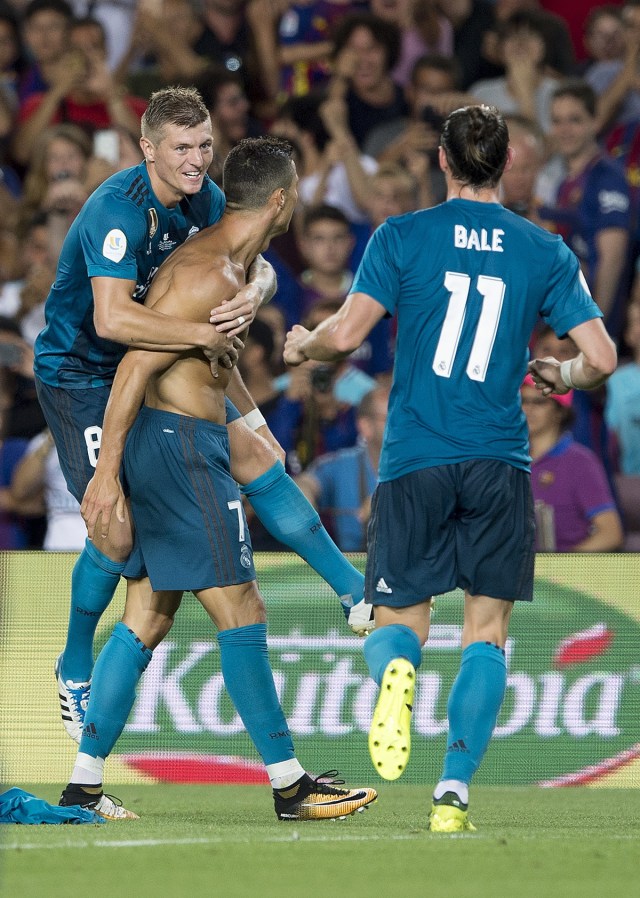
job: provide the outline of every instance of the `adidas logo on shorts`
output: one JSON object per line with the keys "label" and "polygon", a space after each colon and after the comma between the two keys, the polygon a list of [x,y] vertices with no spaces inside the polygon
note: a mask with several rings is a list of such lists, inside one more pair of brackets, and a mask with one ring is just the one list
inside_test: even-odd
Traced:
{"label": "adidas logo on shorts", "polygon": [[392,593],[392,589],[388,587],[383,577],[378,580],[376,587],[376,591],[381,593],[390,594]]}

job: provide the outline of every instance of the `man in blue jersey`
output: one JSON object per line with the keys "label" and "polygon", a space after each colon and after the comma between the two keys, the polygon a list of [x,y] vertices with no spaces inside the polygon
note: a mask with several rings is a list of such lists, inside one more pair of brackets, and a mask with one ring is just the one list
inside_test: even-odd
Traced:
{"label": "man in blue jersey", "polygon": [[296,325],[286,338],[285,362],[296,365],[307,359],[331,360],[353,351],[383,315],[397,313],[398,339],[388,419],[380,462],[380,483],[373,498],[364,597],[375,606],[376,629],[364,645],[371,677],[381,686],[368,741],[374,765],[382,777],[395,780],[406,767],[410,746],[410,721],[416,672],[428,633],[432,597],[459,587],[466,592],[461,667],[448,701],[449,731],[442,778],[435,789],[428,828],[439,833],[472,830],[468,815],[468,785],[485,752],[503,700],[507,675],[504,649],[513,602],[532,600],[534,524],[526,424],[520,401],[520,387],[527,368],[529,339],[539,315],[561,336],[571,334],[580,353],[562,364],[551,358],[529,363],[535,381],[544,394],[594,388],[604,382],[616,366],[616,351],[580,273],[577,259],[561,240],[502,207],[498,200],[501,174],[514,158],[503,118],[494,107],[472,106],[453,111],[443,126],[438,161],[447,181],[447,201],[440,206],[388,220],[372,236],[345,306],[311,333]]}
{"label": "man in blue jersey", "polygon": [[[310,778],[295,756],[292,739],[276,693],[268,658],[265,608],[256,583],[251,544],[238,488],[231,476],[224,390],[231,375],[225,370],[214,376],[202,351],[158,352],[131,348],[118,367],[104,419],[104,440],[93,481],[106,478],[119,485],[119,510],[125,507],[118,479],[123,458],[136,532],[134,550],[123,574],[128,580],[126,611],[98,657],[84,729],[71,781],[62,793],[61,804],[89,807],[110,820],[134,819],[134,815],[102,793],[104,764],[123,728],[134,701],[137,684],[159,642],[168,633],[186,588],[194,592],[218,629],[220,660],[225,686],[264,763],[274,791],[275,810],[279,819],[330,819],[354,813],[376,799],[375,789],[343,789],[323,777]],[[226,157],[223,176],[228,205],[221,221],[181,247],[158,273],[145,303],[161,314],[181,314],[194,321],[205,320],[211,308],[236,294],[256,253],[288,228],[297,198],[297,176],[289,143],[267,137],[241,141]]]}
{"label": "man in blue jersey", "polygon": [[[159,314],[142,303],[159,265],[187,238],[219,220],[225,207],[224,193],[206,175],[214,151],[209,113],[196,89],[175,87],[155,92],[142,119],[143,162],[108,179],[91,196],[72,225],[64,243],[55,280],[46,303],[46,325],[36,341],[35,373],[39,399],[54,438],[69,490],[80,502],[94,471],[100,446],[102,421],[115,370],[128,345],[157,351],[202,348],[214,364],[232,350],[232,339],[250,323],[261,300],[273,294],[275,283],[271,268],[259,256],[251,267],[249,285],[216,310],[214,326]],[[269,431],[235,371],[228,390],[238,409],[228,405],[233,473],[267,530],[306,559],[345,601],[360,603],[363,576],[348,563],[323,530],[317,514],[289,478],[271,445],[253,431],[258,430],[269,439]],[[70,619],[65,649],[56,666],[63,722],[70,736],[79,742],[93,664],[93,638],[100,617],[112,598],[133,542],[128,511],[120,518],[104,512],[101,525],[93,529],[73,571]],[[115,501],[116,491],[101,496],[107,506]],[[354,614],[369,611],[362,605]]]}

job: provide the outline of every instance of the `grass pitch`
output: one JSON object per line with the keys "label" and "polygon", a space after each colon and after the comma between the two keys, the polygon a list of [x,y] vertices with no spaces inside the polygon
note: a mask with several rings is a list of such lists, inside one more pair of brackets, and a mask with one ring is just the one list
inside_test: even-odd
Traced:
{"label": "grass pitch", "polygon": [[[125,805],[141,814],[141,820],[92,826],[0,827],[1,892],[7,898],[59,898],[83,894],[96,898],[197,898],[201,895],[225,898],[329,898],[399,898],[412,895],[445,898],[551,898],[596,898],[637,893],[640,826],[640,790],[504,788],[473,787],[471,817],[479,832],[456,836],[430,835],[425,828],[430,789],[411,786],[380,786],[378,803],[345,821],[296,824],[277,822],[268,787],[129,786],[117,790]],[[25,788],[54,803],[61,788],[37,786]]]}

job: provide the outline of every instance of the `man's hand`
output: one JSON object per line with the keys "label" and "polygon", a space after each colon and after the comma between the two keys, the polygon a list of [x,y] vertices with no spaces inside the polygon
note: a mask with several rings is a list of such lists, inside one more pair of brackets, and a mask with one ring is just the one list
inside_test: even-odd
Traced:
{"label": "man's hand", "polygon": [[224,368],[230,369],[237,365],[240,354],[244,348],[244,344],[239,337],[233,337],[231,341],[231,348],[226,350],[220,355],[214,356],[210,355],[206,349],[205,354],[209,360],[211,367],[211,373],[214,377],[218,377],[220,364]]}
{"label": "man's hand", "polygon": [[211,311],[210,322],[214,325],[217,332],[230,337],[234,337],[244,331],[253,320],[262,301],[262,292],[253,284],[247,284],[231,299],[223,302],[216,308]]}
{"label": "man's hand", "polygon": [[529,361],[528,370],[532,377],[537,388],[544,396],[548,396],[552,394],[563,395],[569,392],[569,389],[563,381],[561,377],[560,370],[561,363],[556,359],[552,357],[548,357],[544,359],[536,359]]}
{"label": "man's hand", "polygon": [[290,366],[296,366],[301,364],[307,360],[307,356],[301,351],[300,346],[308,336],[310,332],[309,330],[300,325],[294,325],[291,331],[287,332],[285,343],[283,357],[286,364]]}
{"label": "man's hand", "polygon": [[112,516],[115,508],[117,520],[121,523],[125,523],[125,499],[119,477],[111,475],[107,476],[101,475],[97,469],[95,474],[87,486],[81,505],[81,513],[86,525],[89,538],[93,539],[97,527],[101,537],[105,540],[108,536]]}

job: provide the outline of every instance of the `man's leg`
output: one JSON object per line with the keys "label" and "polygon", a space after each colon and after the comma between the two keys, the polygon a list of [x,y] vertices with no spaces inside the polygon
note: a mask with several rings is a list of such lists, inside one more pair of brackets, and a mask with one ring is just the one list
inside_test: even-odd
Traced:
{"label": "man's leg", "polygon": [[125,524],[112,520],[108,538],[104,539],[96,535],[94,542],[88,539],[74,567],[72,578],[71,601],[66,644],[56,663],[56,667],[63,722],[68,733],[76,742],[80,741],[90,688],[93,665],[93,640],[100,618],[110,603],[120,580],[120,576],[131,549],[132,537],[130,518],[127,509]]}
{"label": "man's leg", "polygon": [[428,638],[431,605],[430,600],[406,607],[375,606],[376,629],[367,639],[364,645],[364,655],[372,678],[380,687],[380,693],[373,716],[369,734],[369,750],[376,770],[383,779],[395,780],[403,773],[409,759],[410,749],[410,726],[416,675],[416,670],[420,666],[422,654],[421,648]]}
{"label": "man's leg", "polygon": [[[128,517],[124,524],[112,521],[108,538],[87,542],[74,567],[72,578],[70,611],[66,644],[55,665],[63,723],[71,738],[79,743],[88,699],[93,662],[93,640],[100,617],[110,602],[118,585],[125,561],[131,549],[131,527]],[[54,439],[61,467],[70,493],[81,503],[87,484],[93,475],[100,445],[102,423],[110,387],[68,390],[49,386],[36,378],[38,399]]]}
{"label": "man's leg", "polygon": [[135,700],[137,684],[152,658],[152,651],[169,631],[182,596],[181,592],[152,593],[149,580],[128,581],[127,602],[122,621],[117,624],[96,661],[90,697],[78,753],[71,779],[61,796],[60,805],[77,804],[91,808],[109,820],[136,819],[137,815],[117,805],[103,793],[103,772],[105,760],[111,752],[125,725]]}
{"label": "man's leg", "polygon": [[504,698],[507,674],[504,650],[513,603],[484,596],[472,596],[467,593],[465,597],[465,612],[461,666],[450,693],[448,703],[449,728],[442,777],[435,789],[429,827],[433,831],[446,832],[472,830],[473,826],[468,820],[468,786],[486,751]]}
{"label": "man's leg", "polygon": [[350,605],[358,605],[363,600],[364,576],[347,560],[326,531],[317,512],[288,474],[270,446],[262,437],[253,432],[240,417],[228,425],[232,475],[241,486],[241,491],[249,500],[257,516],[270,534],[297,553],[326,581],[342,600],[344,612],[351,626],[363,635],[371,629],[370,610],[366,605],[353,612]]}
{"label": "man's leg", "polygon": [[279,819],[326,819],[350,815],[375,800],[376,792],[370,789],[353,790],[339,789],[327,783],[319,783],[308,775],[297,759],[288,725],[277,696],[267,651],[266,618],[264,606],[254,580],[244,584],[198,591],[196,595],[217,627],[223,678],[231,699],[264,763],[273,788],[276,813]]}

